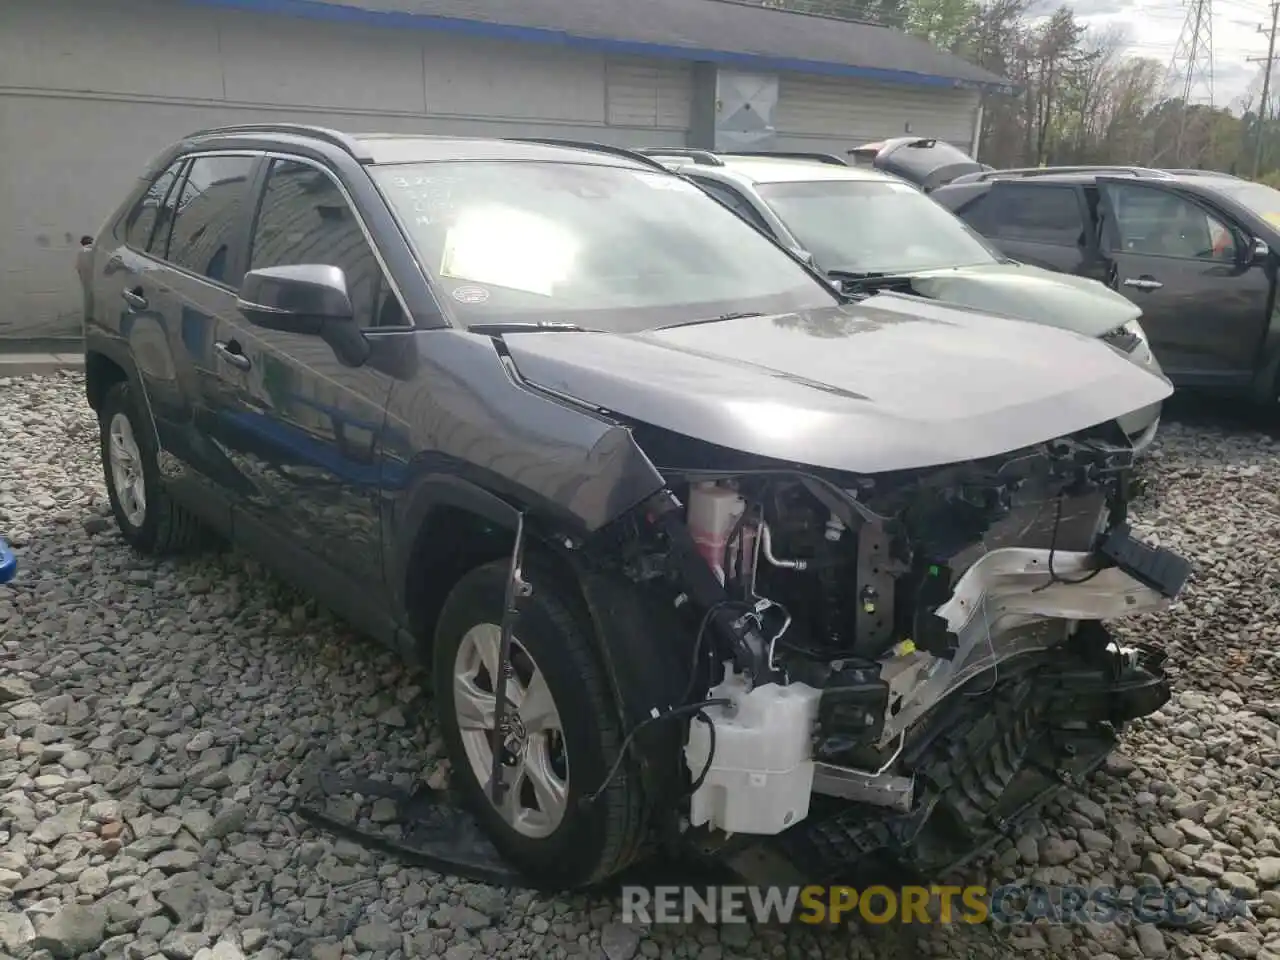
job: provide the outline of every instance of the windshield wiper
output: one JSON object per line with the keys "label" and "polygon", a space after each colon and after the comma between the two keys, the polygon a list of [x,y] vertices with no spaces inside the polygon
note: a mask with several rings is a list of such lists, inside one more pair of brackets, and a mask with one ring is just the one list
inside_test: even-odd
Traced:
{"label": "windshield wiper", "polygon": [[765,316],[759,312],[733,312],[713,317],[679,322],[662,326],[654,329],[668,329],[726,321]]}
{"label": "windshield wiper", "polygon": [[831,269],[826,271],[829,277],[842,280],[863,280],[883,277],[887,275],[884,271],[859,271],[844,269]]}
{"label": "windshield wiper", "polygon": [[847,291],[858,291],[874,289],[879,287],[903,284],[909,284],[912,279],[909,275],[895,274],[884,272],[866,271],[868,272],[835,269],[826,271],[830,278],[841,282],[842,287]]}
{"label": "windshield wiper", "polygon": [[467,331],[493,336],[498,336],[508,333],[539,332],[595,332],[576,324],[557,321],[548,321],[526,322],[511,321],[489,323],[473,324],[467,327]]}

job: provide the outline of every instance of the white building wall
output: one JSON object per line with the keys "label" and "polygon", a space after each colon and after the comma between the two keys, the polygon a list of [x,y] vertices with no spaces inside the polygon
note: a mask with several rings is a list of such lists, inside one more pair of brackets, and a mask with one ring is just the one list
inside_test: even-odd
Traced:
{"label": "white building wall", "polygon": [[619,59],[599,54],[433,34],[262,16],[148,0],[0,0],[0,225],[0,339],[78,336],[80,303],[73,263],[80,235],[96,233],[152,155],[190,131],[226,123],[282,120],[320,124],[355,131],[421,132],[492,136],[559,136],[638,146],[686,144],[693,96],[690,64]]}
{"label": "white building wall", "polygon": [[967,152],[972,148],[975,121],[981,103],[978,92],[942,87],[893,85],[839,77],[782,75],[775,119],[778,150],[804,150],[833,153],[844,158],[849,147],[907,133],[944,140]]}

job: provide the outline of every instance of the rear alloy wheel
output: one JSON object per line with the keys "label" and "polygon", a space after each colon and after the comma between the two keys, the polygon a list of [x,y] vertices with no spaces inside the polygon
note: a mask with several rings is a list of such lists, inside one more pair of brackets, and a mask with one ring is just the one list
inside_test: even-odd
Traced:
{"label": "rear alloy wheel", "polygon": [[631,764],[624,761],[597,798],[585,799],[600,787],[619,756],[622,735],[588,619],[554,575],[541,574],[536,566],[525,572],[534,592],[522,601],[505,682],[506,697],[500,751],[501,800],[495,804],[490,790],[498,663],[508,564],[505,560],[480,566],[463,577],[451,591],[437,624],[433,653],[434,699],[456,787],[500,853],[532,884],[551,889],[571,889],[594,884],[617,873],[638,857],[646,821],[639,783]]}
{"label": "rear alloy wheel", "polygon": [[162,485],[156,461],[155,442],[129,384],[122,382],[114,385],[106,392],[99,410],[100,452],[111,509],[120,532],[128,543],[142,553],[159,554],[188,549],[202,543],[204,530],[196,518],[172,500]]}
{"label": "rear alloy wheel", "polygon": [[122,513],[129,526],[136,529],[142,527],[146,518],[146,483],[142,466],[142,455],[135,438],[130,420],[123,411],[117,411],[111,418],[108,429],[108,457],[112,483]]}

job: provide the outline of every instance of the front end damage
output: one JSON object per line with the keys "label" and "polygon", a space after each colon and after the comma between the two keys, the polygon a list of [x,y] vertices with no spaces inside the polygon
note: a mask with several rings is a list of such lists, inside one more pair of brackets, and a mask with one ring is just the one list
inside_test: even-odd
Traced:
{"label": "front end damage", "polygon": [[[871,475],[854,475],[761,459],[636,423],[634,439],[659,469],[663,487],[630,511],[590,533],[576,536],[517,513],[497,670],[507,672],[512,631],[518,631],[526,550],[554,550],[580,585],[626,738],[609,774],[577,800],[591,805],[624,766],[648,813],[646,848],[696,856],[757,884],[856,883],[906,871],[932,883],[987,850],[1066,785],[1079,784],[1106,759],[1123,725],[1157,710],[1169,697],[1160,649],[1115,641],[1104,622],[1161,608],[1177,597],[1190,571],[1184,559],[1134,540],[1126,520],[1133,453],[1112,423],[981,461]],[[296,811],[308,822],[429,868],[494,883],[532,883],[508,865],[460,799],[419,784],[408,794],[382,781],[321,772],[309,779]],[[403,838],[396,840],[336,813],[335,800],[395,797]],[[492,736],[501,737],[508,703],[498,686]],[[500,805],[502,777],[490,777],[491,801]]]}
{"label": "front end damage", "polygon": [[1114,641],[1102,622],[1161,608],[1178,595],[1189,572],[1185,560],[1135,541],[1126,522],[1132,452],[1111,425],[981,462],[868,477],[841,475],[761,462],[725,464],[738,456],[667,435],[637,431],[637,438],[662,469],[668,487],[580,548],[582,565],[624,579],[676,618],[684,697],[650,703],[651,722],[669,718],[684,741],[649,740],[645,764],[668,772],[648,779],[667,783],[665,835],[760,882],[831,882],[880,862],[938,876],[987,849],[1064,784],[1078,783],[1103,761],[1124,724],[1158,709],[1169,696],[1159,649]]}

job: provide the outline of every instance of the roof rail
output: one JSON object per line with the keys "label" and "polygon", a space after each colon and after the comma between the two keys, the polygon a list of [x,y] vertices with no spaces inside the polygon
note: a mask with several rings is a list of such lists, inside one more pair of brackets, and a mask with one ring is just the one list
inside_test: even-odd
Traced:
{"label": "roof rail", "polygon": [[373,162],[373,156],[358,140],[344,133],[328,128],[303,124],[266,122],[236,124],[204,129],[187,135],[186,139],[209,136],[262,133],[270,133],[292,135],[322,140],[334,146],[338,146],[363,164]]}
{"label": "roof rail", "polygon": [[724,166],[724,161],[712,151],[696,148],[674,147],[670,148],[645,148],[639,152],[651,158],[661,156],[691,159],[695,164],[710,166]]}
{"label": "roof rail", "polygon": [[966,182],[980,182],[1007,177],[1031,177],[1081,173],[1120,174],[1139,178],[1160,179],[1168,179],[1173,176],[1166,171],[1138,166],[1089,165],[1038,167],[997,169],[968,174],[956,180]]}
{"label": "roof rail", "polygon": [[1244,179],[1236,175],[1222,171],[1193,168],[1164,168],[1164,172],[1176,175],[1203,176],[1209,176],[1237,180]]}
{"label": "roof rail", "polygon": [[510,142],[521,142],[580,149],[607,154],[631,160],[666,173],[670,172],[665,166],[641,152],[622,147],[588,141],[580,141],[571,139],[528,137],[505,138]]}
{"label": "roof rail", "polygon": [[734,151],[724,153],[725,156],[744,157],[756,157],[767,158],[774,157],[782,159],[811,160],[830,165],[848,166],[847,162],[838,156],[826,153],[794,151]]}

